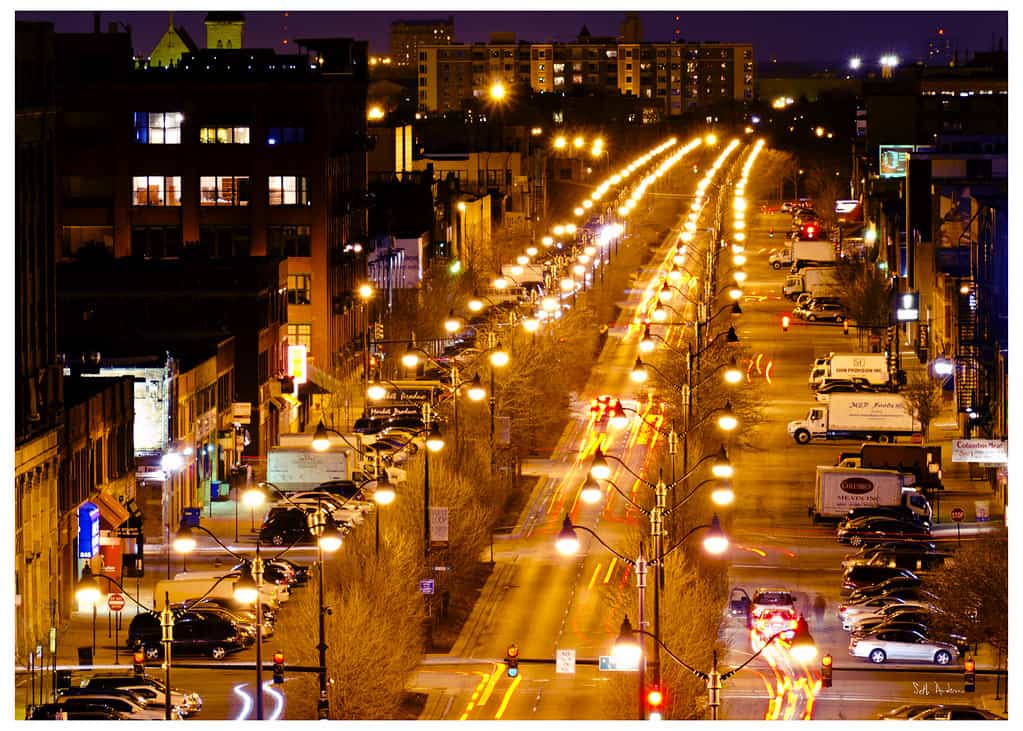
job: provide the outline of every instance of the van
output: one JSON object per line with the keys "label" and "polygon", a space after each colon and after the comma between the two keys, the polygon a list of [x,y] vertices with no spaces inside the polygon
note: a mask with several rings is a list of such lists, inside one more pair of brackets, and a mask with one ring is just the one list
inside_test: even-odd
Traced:
{"label": "van", "polygon": [[[215,597],[233,597],[234,585],[240,577],[240,572],[227,568],[222,569],[182,572],[177,573],[172,581],[163,580],[158,583],[158,587],[163,584],[172,584],[176,587],[175,591],[192,591],[188,596],[183,596],[179,593],[180,598],[175,599],[172,594],[171,601],[185,601],[191,598],[202,597],[217,581],[220,577],[227,576],[214,587],[208,596]],[[275,607],[289,600],[290,595],[286,588],[265,582],[260,591],[263,602]],[[163,593],[154,593],[157,605],[163,607]]]}

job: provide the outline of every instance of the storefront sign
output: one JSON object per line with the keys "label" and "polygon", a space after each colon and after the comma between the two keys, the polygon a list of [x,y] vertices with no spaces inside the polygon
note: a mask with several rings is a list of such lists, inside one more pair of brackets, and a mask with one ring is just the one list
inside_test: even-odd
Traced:
{"label": "storefront sign", "polygon": [[965,462],[1003,464],[1008,462],[1007,441],[1001,440],[975,439],[952,440],[952,462]]}
{"label": "storefront sign", "polygon": [[78,517],[79,526],[78,543],[78,558],[83,559],[91,559],[99,552],[100,540],[100,513],[98,507],[90,501],[79,506]]}

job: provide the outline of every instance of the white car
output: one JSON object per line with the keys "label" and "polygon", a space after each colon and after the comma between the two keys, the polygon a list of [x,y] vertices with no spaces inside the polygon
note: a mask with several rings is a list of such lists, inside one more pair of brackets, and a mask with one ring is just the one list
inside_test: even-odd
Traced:
{"label": "white car", "polygon": [[876,665],[890,661],[928,662],[943,666],[948,665],[958,658],[959,653],[954,645],[943,642],[933,641],[916,631],[891,629],[863,636],[852,635],[850,639],[849,652],[851,656],[868,659]]}
{"label": "white car", "polygon": [[838,614],[843,629],[849,631],[854,623],[859,619],[868,616],[874,616],[886,607],[894,605],[907,606],[921,606],[921,603],[906,599],[890,596],[873,597],[863,602],[843,604],[839,606]]}
{"label": "white car", "polygon": [[[143,699],[148,707],[158,706],[163,708],[166,700],[164,693],[165,685],[156,678],[147,676],[140,678],[134,675],[118,674],[94,676],[83,680],[80,687],[101,692],[105,689],[122,689],[130,691]],[[184,715],[189,716],[198,713],[202,708],[202,697],[197,693],[188,693],[172,688],[171,695],[172,706],[178,706]]]}

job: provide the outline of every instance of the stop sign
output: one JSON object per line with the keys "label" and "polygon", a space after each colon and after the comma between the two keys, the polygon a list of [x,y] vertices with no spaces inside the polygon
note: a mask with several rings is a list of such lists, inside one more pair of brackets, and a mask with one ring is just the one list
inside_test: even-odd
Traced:
{"label": "stop sign", "polygon": [[956,507],[951,510],[950,514],[953,521],[958,523],[962,521],[965,516],[965,512],[963,508]]}
{"label": "stop sign", "polygon": [[119,593],[113,593],[108,596],[108,608],[112,611],[121,611],[125,605],[125,599],[123,595]]}

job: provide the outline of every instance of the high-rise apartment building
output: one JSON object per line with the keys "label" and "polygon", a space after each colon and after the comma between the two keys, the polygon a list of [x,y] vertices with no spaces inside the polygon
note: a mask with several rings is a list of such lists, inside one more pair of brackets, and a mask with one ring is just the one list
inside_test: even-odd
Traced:
{"label": "high-rise apartment building", "polygon": [[390,34],[391,55],[392,65],[407,68],[415,66],[420,46],[427,45],[442,45],[451,44],[454,40],[454,17],[450,16],[446,19],[416,20],[400,20],[392,22]]}
{"label": "high-rise apartment building", "polygon": [[502,39],[484,43],[421,46],[419,50],[418,75],[419,109],[428,112],[442,112],[460,109],[464,100],[485,97],[494,81],[527,87],[535,93],[573,93],[583,91],[612,95],[626,95],[649,101],[660,116],[672,117],[717,103],[752,101],[754,92],[755,70],[752,44],[734,43],[627,43],[612,39],[594,38],[583,34],[573,43],[535,43]]}

